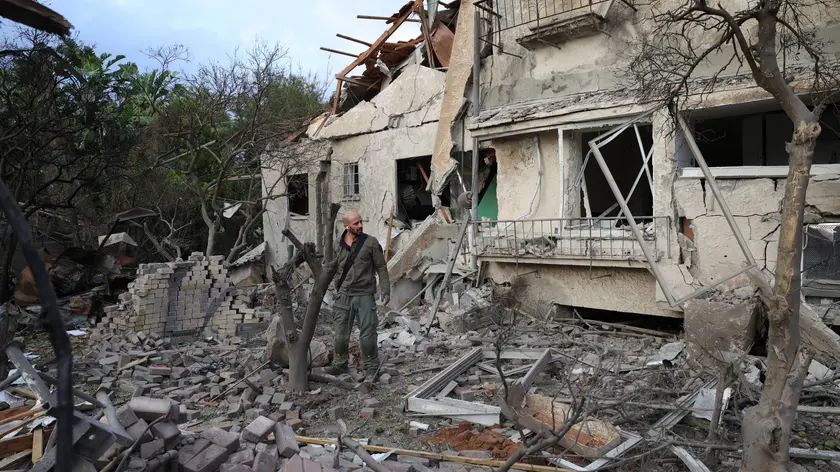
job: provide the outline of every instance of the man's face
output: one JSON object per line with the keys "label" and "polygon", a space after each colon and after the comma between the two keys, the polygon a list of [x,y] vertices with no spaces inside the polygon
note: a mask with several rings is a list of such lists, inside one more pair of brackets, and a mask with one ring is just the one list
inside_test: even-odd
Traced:
{"label": "man's face", "polygon": [[345,225],[345,229],[352,234],[358,236],[363,232],[363,226],[362,219],[361,215],[357,214],[349,215],[348,221]]}

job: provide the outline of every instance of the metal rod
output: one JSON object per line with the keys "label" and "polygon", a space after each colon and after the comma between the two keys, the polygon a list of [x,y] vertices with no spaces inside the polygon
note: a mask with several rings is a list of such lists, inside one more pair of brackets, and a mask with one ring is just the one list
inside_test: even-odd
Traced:
{"label": "metal rod", "polygon": [[440,287],[436,295],[431,314],[431,318],[425,334],[428,335],[434,322],[440,305],[444,290],[445,290],[452,273],[456,261],[468,226],[471,226],[469,217],[465,217],[461,224],[457,241],[449,257],[446,271]]}
{"label": "metal rod", "polygon": [[[612,191],[628,222],[634,235],[639,243],[647,261],[657,280],[662,281],[663,288],[666,279],[659,266],[655,263],[649,247],[645,243],[644,236],[630,210],[598,146],[596,142],[597,137],[588,143],[600,167],[609,186]],[[671,306],[677,305],[673,296],[668,290],[663,290]]]}
{"label": "metal rod", "polygon": [[749,264],[754,266],[756,262],[742,233],[737,223],[720,191],[714,176],[711,172],[693,136],[693,134],[682,116],[675,109],[675,113],[679,125],[689,146],[711,189],[720,206],[721,211],[729,224],[740,247]]}
{"label": "metal rod", "polygon": [[5,215],[8,223],[12,228],[18,240],[28,266],[33,274],[41,300],[42,312],[41,318],[51,331],[50,339],[56,354],[59,376],[57,389],[56,416],[58,422],[56,430],[58,436],[56,472],[68,472],[73,469],[74,458],[72,452],[73,409],[72,394],[72,351],[69,339],[58,309],[55,291],[43,260],[35,244],[26,219],[15,199],[4,183],[0,182],[0,207]]}

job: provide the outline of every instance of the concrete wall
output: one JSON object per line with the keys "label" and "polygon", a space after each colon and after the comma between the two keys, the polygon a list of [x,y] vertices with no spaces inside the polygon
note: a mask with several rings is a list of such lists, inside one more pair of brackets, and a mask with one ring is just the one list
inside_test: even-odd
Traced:
{"label": "concrete wall", "polygon": [[[288,243],[280,233],[288,221],[290,227],[301,240],[314,241],[316,236],[315,198],[314,189],[318,161],[330,161],[328,180],[330,200],[342,203],[342,210],[355,209],[362,214],[366,232],[384,243],[387,231],[388,220],[395,202],[397,181],[396,172],[397,160],[432,155],[445,82],[445,73],[417,65],[411,65],[369,102],[362,102],[341,116],[329,118],[325,124],[319,121],[311,125],[308,134],[309,140],[320,145],[315,153],[319,157],[310,160],[309,171],[310,195],[310,216],[288,218],[288,203],[286,197],[268,202],[269,208],[264,218],[264,230],[272,265],[282,264],[287,258],[286,247]],[[359,163],[359,196],[345,198],[343,189],[344,167],[348,163]],[[292,173],[278,165],[263,170],[263,178],[266,189],[271,188],[276,180]],[[399,241],[411,238],[411,231],[406,231],[395,240],[394,250],[398,249]],[[273,188],[276,195],[286,190],[282,182]],[[339,217],[336,223],[336,235],[343,229]]]}
{"label": "concrete wall", "polygon": [[496,283],[512,282],[518,274],[523,283],[517,286],[517,298],[526,310],[534,311],[550,308],[552,303],[570,306],[663,316],[680,316],[676,312],[661,308],[655,298],[656,286],[654,277],[645,269],[624,269],[595,267],[591,269],[587,267],[556,266],[529,264],[520,259],[519,264],[490,263],[488,267],[488,276]]}
{"label": "concrete wall", "polygon": [[[608,21],[601,27],[603,31],[572,39],[560,39],[541,43],[537,42],[527,48],[516,41],[534,32],[527,24],[494,34],[493,41],[501,43],[501,50],[511,54],[504,54],[496,47],[493,55],[483,60],[481,75],[482,111],[486,110],[537,101],[550,101],[579,94],[622,90],[628,83],[627,71],[636,54],[635,50],[640,38],[650,34],[654,26],[650,19],[653,6],[661,12],[686,4],[681,0],[660,0],[652,3],[641,2],[635,13],[618,0],[613,0],[607,13]],[[840,51],[840,7],[829,4],[811,12],[813,20],[821,22],[824,26],[819,33],[819,38],[836,41],[825,48],[829,56]],[[745,73],[745,66],[740,68],[738,61],[730,61],[732,49],[725,49],[722,53],[710,55],[694,73],[695,78],[707,77],[721,70],[726,74]],[[695,27],[693,41],[695,47],[709,46],[716,37],[711,33],[699,34],[700,29]],[[749,0],[729,0],[721,3],[732,12],[748,8]],[[516,23],[522,20],[516,5],[530,5],[532,9],[535,2],[514,2]],[[541,4],[562,4],[561,0],[539,0]],[[746,33],[752,37],[755,28],[746,27]],[[795,59],[788,56],[788,65]],[[802,54],[801,61],[808,59]]]}

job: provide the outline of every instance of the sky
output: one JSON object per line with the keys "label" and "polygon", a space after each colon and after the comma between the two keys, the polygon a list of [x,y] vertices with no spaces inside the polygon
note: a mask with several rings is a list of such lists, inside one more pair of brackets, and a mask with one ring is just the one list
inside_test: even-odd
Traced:
{"label": "sky", "polygon": [[[197,63],[209,60],[224,61],[237,48],[246,49],[258,39],[273,43],[278,41],[288,48],[292,65],[306,71],[332,77],[352,61],[351,57],[332,54],[319,50],[321,46],[353,53],[362,52],[366,46],[335,37],[337,33],[372,42],[388,28],[384,21],[356,19],[357,15],[389,16],[397,12],[407,0],[92,0],[52,0],[45,3],[70,21],[80,40],[97,45],[97,51],[124,55],[141,67],[154,67],[155,63],[139,52],[147,48],[175,44],[188,46],[193,62],[181,66],[190,71]],[[391,40],[406,40],[419,36],[418,23],[405,23]]]}

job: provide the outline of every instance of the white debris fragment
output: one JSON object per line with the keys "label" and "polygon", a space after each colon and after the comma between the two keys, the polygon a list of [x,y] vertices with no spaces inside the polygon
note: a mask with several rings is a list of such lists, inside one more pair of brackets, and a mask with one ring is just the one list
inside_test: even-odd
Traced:
{"label": "white debris fragment", "polygon": [[659,352],[650,358],[650,359],[645,365],[650,366],[662,365],[666,362],[673,362],[685,348],[685,343],[681,342],[674,342],[663,345],[660,349]]}
{"label": "white debris fragment", "polygon": [[416,343],[417,337],[411,334],[407,331],[402,331],[397,337],[395,341],[398,345],[404,346],[409,347],[407,346],[412,346]]}
{"label": "white debris fragment", "polygon": [[[707,389],[701,389],[691,409],[693,416],[710,421],[711,421],[714,413],[716,394],[716,388],[709,388]],[[727,408],[728,402],[732,392],[731,388],[726,388],[723,393],[721,409],[724,410]],[[718,420],[722,420],[723,416],[722,414]]]}

